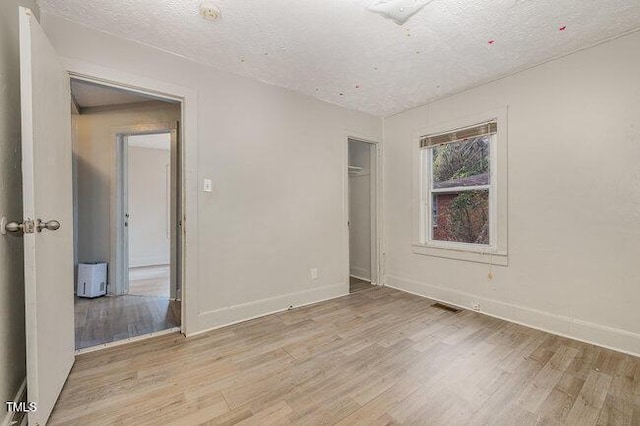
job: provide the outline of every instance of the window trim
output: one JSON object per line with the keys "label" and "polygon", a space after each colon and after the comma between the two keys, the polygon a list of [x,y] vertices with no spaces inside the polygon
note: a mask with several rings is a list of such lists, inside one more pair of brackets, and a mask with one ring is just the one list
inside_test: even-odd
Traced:
{"label": "window trim", "polygon": [[[471,116],[463,117],[450,121],[437,123],[415,131],[412,139],[414,156],[414,240],[412,245],[413,253],[435,257],[508,266],[507,235],[508,226],[507,197],[507,107]],[[425,135],[443,133],[472,126],[493,120],[497,122],[497,132],[491,142],[490,151],[490,184],[481,186],[489,188],[489,202],[490,240],[489,245],[432,240],[432,229],[433,215],[431,193],[450,192],[456,188],[429,190],[429,186],[432,179],[431,157],[433,149],[419,146]],[[465,190],[478,189],[474,187],[464,187]]]}

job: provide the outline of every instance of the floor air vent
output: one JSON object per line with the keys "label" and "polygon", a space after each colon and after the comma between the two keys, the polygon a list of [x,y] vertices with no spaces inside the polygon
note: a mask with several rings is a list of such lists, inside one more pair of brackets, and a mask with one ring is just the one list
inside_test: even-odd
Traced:
{"label": "floor air vent", "polygon": [[438,303],[433,304],[432,306],[437,308],[440,309],[455,313],[457,313],[461,311],[462,310],[453,306],[441,303],[438,302]]}

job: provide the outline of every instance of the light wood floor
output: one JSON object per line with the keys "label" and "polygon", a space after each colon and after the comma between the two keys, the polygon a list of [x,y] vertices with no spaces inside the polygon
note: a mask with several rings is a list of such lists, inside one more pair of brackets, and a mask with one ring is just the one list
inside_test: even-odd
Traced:
{"label": "light wood floor", "polygon": [[129,295],[161,297],[168,299],[170,297],[169,280],[168,278],[151,278],[147,279],[129,280]]}
{"label": "light wood floor", "polygon": [[172,328],[180,326],[180,301],[171,301],[167,298],[140,296],[124,295],[115,297],[105,296],[93,299],[75,297],[75,332],[76,350],[121,340]]}
{"label": "light wood floor", "polygon": [[640,359],[467,311],[455,313],[432,306],[432,301],[388,288],[377,287],[337,299],[252,320],[186,339],[177,333],[79,356],[53,413],[51,424],[101,425],[112,424],[153,425],[231,424],[368,425],[384,424],[511,425],[547,424],[551,425],[640,424]]}
{"label": "light wood floor", "polygon": [[350,293],[354,293],[355,292],[370,289],[375,287],[371,284],[371,283],[354,277],[350,277]]}
{"label": "light wood floor", "polygon": [[129,295],[152,296],[170,298],[170,270],[168,265],[159,265],[161,266],[142,267],[130,268],[129,273]]}

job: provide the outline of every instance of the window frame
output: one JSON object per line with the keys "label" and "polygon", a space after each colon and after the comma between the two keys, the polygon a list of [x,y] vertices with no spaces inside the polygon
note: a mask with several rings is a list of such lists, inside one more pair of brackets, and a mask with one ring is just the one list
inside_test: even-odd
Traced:
{"label": "window frame", "polygon": [[[490,135],[489,146],[489,184],[463,187],[439,188],[433,188],[433,149],[442,145],[436,145],[429,147],[421,148],[422,162],[422,178],[424,182],[425,191],[422,193],[425,212],[433,212],[427,217],[423,217],[422,220],[426,220],[422,240],[426,245],[438,247],[457,249],[464,249],[472,251],[480,251],[495,250],[496,244],[495,234],[496,222],[495,208],[497,205],[495,198],[496,195],[495,186],[494,170],[497,134]],[[488,206],[489,220],[489,244],[480,244],[452,241],[438,240],[433,238],[434,222],[434,211],[433,194],[447,194],[465,192],[475,190],[489,190]]]}
{"label": "window frame", "polygon": [[[507,149],[507,107],[469,117],[462,117],[456,120],[435,124],[414,132],[414,180],[415,184],[414,215],[414,232],[413,253],[430,256],[508,266],[507,239]],[[463,187],[464,191],[476,189],[489,189],[489,245],[437,240],[433,239],[433,194],[455,192],[455,188],[432,189],[433,176],[432,163],[433,147],[420,148],[420,138],[425,135],[445,133],[478,125],[490,121],[497,121],[497,133],[491,136],[489,146],[490,184],[471,187]]]}

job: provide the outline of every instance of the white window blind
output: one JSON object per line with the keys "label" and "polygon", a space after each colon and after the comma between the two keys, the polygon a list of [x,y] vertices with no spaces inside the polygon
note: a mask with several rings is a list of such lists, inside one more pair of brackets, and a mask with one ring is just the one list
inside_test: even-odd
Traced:
{"label": "white window blind", "polygon": [[491,121],[485,123],[444,133],[424,136],[420,138],[420,148],[429,148],[435,146],[449,143],[462,141],[468,139],[497,133],[497,121]]}

